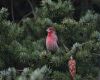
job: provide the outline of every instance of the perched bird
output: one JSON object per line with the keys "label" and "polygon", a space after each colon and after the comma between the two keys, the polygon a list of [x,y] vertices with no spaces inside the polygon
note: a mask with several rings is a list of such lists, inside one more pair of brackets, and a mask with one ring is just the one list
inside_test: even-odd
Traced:
{"label": "perched bird", "polygon": [[54,27],[49,27],[47,30],[48,33],[46,39],[46,47],[48,51],[53,52],[57,51],[58,47],[57,41],[58,43],[58,38],[56,34],[56,31]]}
{"label": "perched bird", "polygon": [[70,75],[71,80],[74,80],[76,73],[76,63],[75,58],[74,60],[72,56],[71,56],[69,61],[68,62],[69,69]]}

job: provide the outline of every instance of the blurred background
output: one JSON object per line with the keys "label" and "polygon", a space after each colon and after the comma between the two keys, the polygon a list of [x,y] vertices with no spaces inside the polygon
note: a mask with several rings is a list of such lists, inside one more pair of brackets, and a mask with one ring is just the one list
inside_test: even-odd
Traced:
{"label": "blurred background", "polygon": [[[8,9],[9,14],[10,14],[8,19],[18,21],[24,16],[30,13],[32,9],[31,8],[31,7],[35,8],[36,7],[40,7],[41,5],[41,0],[0,0],[0,8],[5,7]],[[79,20],[80,15],[84,12],[89,9],[93,9],[95,12],[100,13],[100,0],[71,0],[75,8],[74,18],[77,20]],[[31,14],[29,15],[27,16],[34,16]],[[56,2],[58,1],[56,0],[52,0]]]}

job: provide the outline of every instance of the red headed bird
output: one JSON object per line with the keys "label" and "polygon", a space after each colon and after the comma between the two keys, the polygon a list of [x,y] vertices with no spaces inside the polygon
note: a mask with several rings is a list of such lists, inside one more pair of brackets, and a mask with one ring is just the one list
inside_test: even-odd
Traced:
{"label": "red headed bird", "polygon": [[58,38],[56,34],[56,31],[54,27],[49,27],[47,30],[48,33],[46,39],[46,46],[47,50],[51,52],[55,52],[58,48],[58,43],[57,45],[58,39]]}

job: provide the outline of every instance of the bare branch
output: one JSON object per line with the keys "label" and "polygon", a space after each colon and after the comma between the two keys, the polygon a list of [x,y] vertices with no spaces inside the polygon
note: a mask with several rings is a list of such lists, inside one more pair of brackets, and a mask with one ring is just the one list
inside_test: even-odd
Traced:
{"label": "bare branch", "polygon": [[27,0],[30,5],[30,6],[32,10],[32,12],[34,16],[35,19],[36,17],[36,16],[35,12],[33,8],[33,6],[30,0]]}
{"label": "bare branch", "polygon": [[11,0],[11,12],[12,20],[15,21],[14,16],[13,5],[13,0]]}

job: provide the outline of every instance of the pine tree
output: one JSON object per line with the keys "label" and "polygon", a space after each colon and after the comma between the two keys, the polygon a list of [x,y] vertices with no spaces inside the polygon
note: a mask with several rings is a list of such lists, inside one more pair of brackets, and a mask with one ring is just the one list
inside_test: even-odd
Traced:
{"label": "pine tree", "polygon": [[[75,80],[95,80],[98,74],[99,69],[100,65],[99,61],[100,57],[100,29],[98,25],[99,25],[99,14],[95,13],[95,12],[90,10],[86,12],[86,14],[81,16],[79,21],[74,20],[73,16],[74,10],[74,8],[70,0],[62,1],[64,0],[58,0],[57,2],[50,0],[42,0],[42,2],[41,7],[37,8],[36,9],[34,13],[35,13],[35,18],[25,18],[20,21],[20,23],[16,23],[12,21],[7,20],[8,12],[7,14],[7,9],[3,8],[0,11],[0,70],[11,67],[15,67],[17,69],[21,69],[25,68],[24,70],[21,74],[20,76],[16,74],[16,80],[23,80],[21,79],[29,80],[33,80],[33,76],[37,75],[39,79],[37,80],[70,80],[69,72],[68,67],[68,61],[70,56],[72,55],[75,57],[77,65],[76,75]],[[60,50],[54,54],[47,53],[46,51],[45,42],[45,38],[47,34],[46,31],[48,25],[52,25],[56,28],[58,37],[59,39],[59,44]],[[51,74],[47,75],[43,73],[47,72],[43,69],[49,70]],[[30,75],[32,76],[30,78],[29,74]],[[28,68],[25,67],[30,67]],[[25,71],[25,76],[24,74]],[[27,77],[28,74],[28,79]]]}

